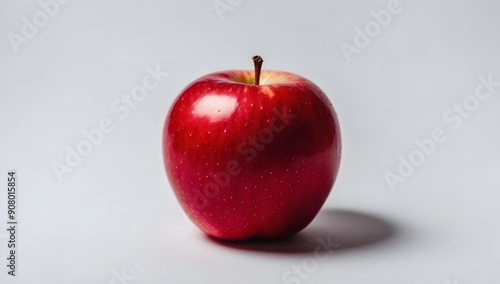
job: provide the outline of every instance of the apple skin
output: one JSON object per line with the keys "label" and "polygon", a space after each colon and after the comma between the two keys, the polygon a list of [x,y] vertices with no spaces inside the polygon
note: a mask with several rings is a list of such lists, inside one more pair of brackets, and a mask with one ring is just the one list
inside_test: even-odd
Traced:
{"label": "apple skin", "polygon": [[259,85],[254,84],[254,72],[241,70],[212,73],[198,79],[185,88],[175,100],[165,121],[163,132],[163,156],[167,176],[177,199],[188,216],[200,229],[210,236],[224,240],[237,241],[253,238],[282,239],[289,237],[306,227],[314,218],[328,197],[338,172],[341,154],[341,138],[338,120],[334,108],[322,90],[309,80],[294,74],[280,71],[262,71]]}

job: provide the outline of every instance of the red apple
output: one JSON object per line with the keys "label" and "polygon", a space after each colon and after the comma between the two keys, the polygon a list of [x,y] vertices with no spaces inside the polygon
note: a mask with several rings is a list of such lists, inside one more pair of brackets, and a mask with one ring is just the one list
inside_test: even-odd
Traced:
{"label": "red apple", "polygon": [[209,235],[224,240],[241,240],[257,237],[276,239],[286,238],[300,231],[310,223],[323,205],[330,192],[337,175],[341,156],[341,141],[338,119],[331,103],[322,90],[309,80],[294,74],[280,71],[260,71],[262,59],[255,55],[255,71],[227,71],[210,74],[196,80],[183,90],[173,103],[165,122],[163,132],[163,155],[167,175],[175,195],[189,218],[203,231]]}

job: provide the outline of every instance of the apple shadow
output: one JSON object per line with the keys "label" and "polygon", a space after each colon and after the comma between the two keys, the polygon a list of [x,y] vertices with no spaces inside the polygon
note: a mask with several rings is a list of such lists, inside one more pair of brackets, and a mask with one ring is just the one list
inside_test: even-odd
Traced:
{"label": "apple shadow", "polygon": [[349,210],[329,209],[325,209],[320,211],[311,224],[299,233],[287,239],[283,240],[252,239],[240,242],[223,241],[206,235],[207,239],[220,245],[236,249],[274,253],[305,254],[326,251],[330,252],[357,248],[381,242],[391,238],[395,232],[395,227],[385,220],[368,214]]}

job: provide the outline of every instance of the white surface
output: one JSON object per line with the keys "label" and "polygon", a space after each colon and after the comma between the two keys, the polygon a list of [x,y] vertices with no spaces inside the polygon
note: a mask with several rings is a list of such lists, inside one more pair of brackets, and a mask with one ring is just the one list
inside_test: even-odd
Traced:
{"label": "white surface", "polygon": [[[474,92],[481,76],[500,81],[499,3],[495,1],[401,1],[402,11],[348,63],[339,46],[342,42],[353,44],[356,27],[364,28],[374,17],[369,12],[387,9],[388,1],[229,1],[236,5],[220,19],[211,1],[73,1],[60,7],[60,11],[15,53],[7,35],[11,32],[21,35],[24,17],[30,18],[41,9],[37,1],[1,1],[0,6],[0,204],[0,227],[6,223],[6,171],[16,169],[19,177],[18,277],[8,277],[5,265],[0,266],[0,283],[283,283],[283,276],[295,266],[311,265],[309,272],[294,283],[416,283],[487,284],[500,283],[500,210],[498,204],[500,197],[500,86],[457,130],[443,120],[442,113]],[[265,69],[279,69],[303,75],[318,84],[329,96],[339,115],[343,137],[343,159],[339,177],[325,206],[311,226],[285,244],[249,244],[234,248],[208,239],[183,218],[164,173],[161,152],[162,123],[174,98],[189,82],[209,72],[230,69],[251,69],[251,55],[263,55]],[[103,118],[109,118],[116,127],[60,184],[50,164],[64,161],[66,145],[74,148],[83,139],[82,130],[96,128]],[[399,154],[406,157],[416,148],[413,140],[428,138],[435,127],[443,129],[447,137],[414,173],[392,191],[384,178],[384,172],[397,170]],[[148,65],[170,74],[123,120],[110,109],[112,102],[142,83]],[[317,262],[314,249],[330,235],[343,245]],[[0,232],[0,256],[7,256],[5,229]]]}

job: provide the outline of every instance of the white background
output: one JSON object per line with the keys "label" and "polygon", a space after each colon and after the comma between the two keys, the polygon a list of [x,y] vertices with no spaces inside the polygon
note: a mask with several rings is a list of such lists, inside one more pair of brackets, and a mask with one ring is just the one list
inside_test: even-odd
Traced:
{"label": "white background", "polygon": [[[0,1],[0,228],[0,258],[7,257],[6,171],[16,169],[19,179],[17,277],[8,276],[4,260],[0,260],[0,283],[287,283],[342,283],[489,284],[500,283],[500,176],[500,86],[455,129],[441,117],[450,108],[474,94],[480,75],[500,82],[500,4],[496,1],[401,1],[400,10],[349,62],[339,46],[342,42],[353,45],[357,27],[363,29],[374,19],[371,12],[387,9],[389,1],[292,1],[230,1],[232,10],[217,14],[212,1],[120,1],[74,0],[59,7],[59,11],[29,39],[15,48],[9,39],[10,32],[23,37],[23,16],[33,23],[33,16],[43,10],[37,1]],[[264,68],[294,72],[312,80],[327,93],[338,113],[343,137],[343,157],[340,173],[331,195],[312,225],[285,243],[227,245],[209,239],[183,217],[165,176],[161,151],[162,126],[168,110],[176,95],[190,82],[206,73],[228,69],[252,69],[251,57],[258,53],[265,59]],[[110,118],[116,128],[86,158],[59,182],[51,166],[53,162],[65,163],[66,147],[74,147],[85,138],[81,131],[96,128],[103,118]],[[435,128],[442,128],[447,137],[404,182],[397,183],[392,191],[383,174],[388,171],[398,173],[399,156],[408,157],[416,148],[414,140],[427,139]],[[123,121],[110,108],[113,101],[140,85],[149,65],[169,74]],[[342,245],[333,251],[322,250],[323,259],[315,258],[314,249],[330,237]],[[303,270],[302,278],[283,278],[296,266]]]}

